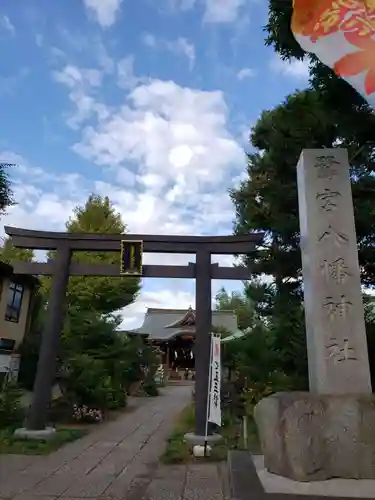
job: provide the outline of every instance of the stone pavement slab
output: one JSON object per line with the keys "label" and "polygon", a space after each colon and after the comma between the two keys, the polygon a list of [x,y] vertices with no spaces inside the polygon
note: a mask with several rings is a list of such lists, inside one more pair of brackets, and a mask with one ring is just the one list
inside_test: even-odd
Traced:
{"label": "stone pavement slab", "polygon": [[123,415],[114,422],[105,424],[80,440],[71,443],[47,457],[0,456],[0,500],[176,500],[230,500],[226,464],[207,463],[172,466],[167,466],[159,463],[159,458],[164,449],[165,442],[173,427],[176,416],[191,400],[191,385],[174,385],[164,389],[161,396],[157,398],[144,398],[139,406],[134,412]]}
{"label": "stone pavement slab", "polygon": [[105,424],[78,441],[68,444],[61,449],[47,457],[34,457],[2,456],[0,464],[0,499],[24,500],[36,498],[48,500],[58,498],[73,499],[86,498],[121,499],[126,498],[128,489],[138,482],[143,482],[145,488],[151,482],[159,456],[162,452],[176,416],[191,399],[191,386],[173,386],[162,390],[162,395],[156,398],[144,398],[141,405],[133,412],[119,417],[116,421]]}
{"label": "stone pavement slab", "polygon": [[187,469],[186,483],[183,495],[183,500],[223,500],[223,487],[219,467],[215,464],[197,464],[193,465],[190,465]]}

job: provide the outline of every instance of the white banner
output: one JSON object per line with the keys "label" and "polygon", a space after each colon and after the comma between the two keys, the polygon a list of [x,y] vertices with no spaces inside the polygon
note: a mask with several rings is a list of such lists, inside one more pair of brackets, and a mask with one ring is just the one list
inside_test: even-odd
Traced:
{"label": "white banner", "polygon": [[211,346],[211,363],[210,370],[209,391],[210,389],[209,398],[209,402],[208,421],[221,427],[221,343],[220,336],[212,335]]}

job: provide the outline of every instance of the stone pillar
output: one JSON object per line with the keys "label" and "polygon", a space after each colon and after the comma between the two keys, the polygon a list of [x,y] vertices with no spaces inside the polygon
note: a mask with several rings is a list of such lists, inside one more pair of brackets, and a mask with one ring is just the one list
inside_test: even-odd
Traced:
{"label": "stone pillar", "polygon": [[[26,424],[27,431],[41,431],[45,429],[47,423],[48,409],[51,401],[52,389],[56,374],[56,367],[61,331],[63,327],[66,293],[69,277],[69,271],[71,255],[70,249],[67,243],[63,242],[57,250],[54,262],[54,267],[51,290],[48,302],[48,306],[47,315],[44,327],[42,341],[40,350],[32,401]],[[32,435],[28,432],[24,436],[31,435]],[[22,430],[18,434],[23,434]]]}
{"label": "stone pillar", "polygon": [[366,479],[375,478],[375,435],[372,428],[375,417],[375,399],[372,393],[366,337],[352,199],[347,152],[343,149],[323,149],[319,150],[303,150],[297,168],[304,297],[310,389],[309,393],[277,393],[260,401],[254,411],[267,469],[271,473],[285,476],[298,481],[326,480],[332,478],[345,478]]}
{"label": "stone pillar", "polygon": [[304,299],[308,356],[310,391],[319,394],[371,393],[371,386],[358,258],[357,245],[347,152],[345,149],[326,149],[324,150],[303,150],[297,168],[302,261],[303,267]]}

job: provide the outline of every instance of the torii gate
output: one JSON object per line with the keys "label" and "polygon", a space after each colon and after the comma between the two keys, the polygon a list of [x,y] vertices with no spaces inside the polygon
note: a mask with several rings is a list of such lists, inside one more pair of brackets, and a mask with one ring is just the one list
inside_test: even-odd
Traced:
{"label": "torii gate", "polygon": [[[6,226],[5,231],[15,247],[39,250],[56,250],[55,260],[42,263],[34,262],[17,262],[13,264],[15,273],[33,275],[52,275],[52,283],[42,340],[32,401],[26,424],[27,431],[40,431],[46,428],[48,411],[56,369],[60,335],[63,327],[66,294],[69,276],[115,276],[127,275],[157,278],[194,278],[196,282],[196,386],[195,394],[196,404],[196,436],[204,437],[206,415],[210,349],[210,333],[212,328],[211,279],[232,280],[248,280],[251,272],[245,267],[221,267],[217,264],[211,264],[211,254],[250,254],[262,241],[264,233],[257,233],[241,236],[202,236],[106,234],[52,232],[28,230]],[[118,264],[75,263],[72,259],[73,251],[117,251],[129,260],[124,269],[124,260]],[[154,253],[196,254],[196,262],[184,266],[162,265],[142,265],[142,251]]]}

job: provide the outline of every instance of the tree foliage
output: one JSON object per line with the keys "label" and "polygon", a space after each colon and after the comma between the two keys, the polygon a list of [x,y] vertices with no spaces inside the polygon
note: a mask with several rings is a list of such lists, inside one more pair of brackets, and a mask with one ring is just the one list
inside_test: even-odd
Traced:
{"label": "tree foliage", "polygon": [[[272,110],[263,112],[251,133],[253,152],[248,155],[247,176],[238,189],[230,191],[236,210],[236,234],[247,234],[254,231],[261,231],[265,233],[263,245],[255,255],[251,255],[251,269],[258,282],[251,282],[245,287],[246,295],[254,301],[257,312],[266,316],[274,350],[278,355],[278,365],[282,372],[292,377],[295,388],[307,388],[307,361],[304,317],[302,303],[303,296],[301,254],[300,250],[296,167],[302,149],[334,147],[338,145],[348,146],[349,154],[354,154],[360,143],[354,144],[345,135],[336,115],[328,111],[317,90],[309,89],[289,96],[279,105]],[[370,287],[375,285],[375,207],[372,201],[375,197],[375,178],[372,172],[372,156],[363,161],[363,153],[351,160],[351,176],[362,283]],[[269,282],[259,280],[265,275],[269,277]]]}
{"label": "tree foliage", "polygon": [[252,301],[247,296],[235,291],[229,294],[224,288],[221,288],[217,294],[215,300],[215,309],[219,311],[233,311],[236,313],[238,326],[241,331],[249,328],[252,326],[254,319],[254,309]]}
{"label": "tree foliage", "polygon": [[138,380],[146,379],[146,369],[155,365],[156,361],[151,348],[147,346],[137,337],[133,338],[125,336],[116,330],[119,321],[116,317],[106,316],[100,316],[94,311],[85,311],[71,308],[64,330],[61,343],[60,361],[61,387],[68,398],[72,403],[97,407],[104,409],[114,409],[124,405],[126,396],[132,383]]}
{"label": "tree foliage", "polygon": [[11,189],[11,184],[8,173],[8,169],[15,165],[7,163],[0,162],[0,214],[3,215],[6,211],[7,208],[15,204],[12,188]]}
{"label": "tree foliage", "polygon": [[[287,97],[283,103],[269,111],[264,111],[252,131],[250,140],[255,151],[248,155],[247,178],[238,189],[230,191],[236,210],[236,234],[247,234],[254,231],[263,231],[265,236],[262,248],[252,257],[251,269],[258,281],[247,286],[245,294],[255,301],[257,312],[266,314],[273,341],[273,348],[278,354],[279,367],[284,373],[293,376],[296,387],[303,388],[307,385],[307,358],[303,310],[301,302],[303,293],[301,256],[299,242],[299,229],[296,166],[302,149],[333,147],[339,143],[346,143],[340,125],[323,104],[317,91],[310,88]],[[375,207],[372,201],[375,195],[375,179],[358,157],[352,163],[351,174],[362,281],[370,287],[375,283]],[[258,280],[265,275],[269,277],[268,282]]]}
{"label": "tree foliage", "polygon": [[34,251],[30,249],[15,248],[9,237],[3,239],[2,245],[0,249],[0,261],[10,264],[17,261],[22,261],[31,262],[34,258]]}
{"label": "tree foliage", "polygon": [[[236,208],[236,232],[246,234],[250,231],[258,230],[265,232],[264,249],[253,256],[252,272],[256,275],[266,274],[274,276],[277,288],[284,284],[298,293],[301,280],[301,261],[299,243],[298,198],[297,194],[296,167],[302,149],[334,147],[339,143],[346,145],[345,137],[341,135],[340,127],[336,120],[320,101],[319,93],[314,90],[306,90],[287,97],[284,102],[272,110],[263,112],[251,133],[251,141],[255,151],[248,155],[247,178],[238,189],[231,191],[231,196]],[[363,283],[370,286],[375,283],[375,207],[372,201],[375,194],[375,178],[357,156],[352,162],[351,175],[359,253]],[[372,164],[370,157],[365,164]]]}
{"label": "tree foliage", "polygon": [[[270,382],[276,373],[288,377],[283,381],[277,374],[275,384],[279,390],[284,383],[295,389],[307,389],[307,363],[299,230],[296,167],[302,148],[347,147],[350,160],[352,188],[362,283],[370,287],[375,286],[375,210],[373,201],[375,194],[375,139],[374,135],[375,115],[361,96],[348,84],[312,55],[306,54],[297,43],[291,30],[292,1],[269,0],[269,18],[266,28],[266,44],[271,45],[283,59],[304,58],[309,62],[310,81],[308,89],[289,96],[272,110],[264,111],[251,133],[252,152],[248,155],[247,178],[237,189],[231,191],[231,197],[236,209],[235,233],[243,235],[257,230],[265,233],[263,246],[255,255],[251,255],[253,279],[245,288],[245,293],[254,303],[256,311],[267,320],[263,331],[254,331],[254,335],[232,344],[231,349],[235,351],[230,360],[235,360],[238,369],[246,372],[251,379],[253,391],[261,387],[255,400],[270,393]],[[370,364],[375,365],[374,323],[373,314],[367,310]]]}
{"label": "tree foliage", "polygon": [[[67,300],[69,307],[78,308],[85,310],[93,310],[103,314],[109,314],[126,306],[135,300],[140,290],[140,278],[106,277],[91,277],[75,276],[70,278],[68,287]],[[65,223],[68,233],[78,233],[82,232],[93,233],[121,234],[126,232],[126,226],[123,222],[121,216],[113,207],[108,197],[102,197],[92,194],[83,206],[77,206],[73,212],[73,216]],[[76,262],[115,264],[120,267],[120,252],[75,252],[72,259]],[[48,280],[46,287],[48,291],[50,285]],[[52,252],[49,257],[54,257]]]}
{"label": "tree foliage", "polygon": [[[105,314],[121,309],[135,300],[140,288],[140,282],[139,278],[105,277],[72,277],[69,283],[68,298],[70,306],[78,306],[86,309],[90,307]],[[121,216],[112,206],[108,197],[103,198],[97,195],[91,195],[84,206],[75,208],[74,215],[66,224],[68,232],[72,233],[81,232],[114,234],[126,232],[126,226],[122,221]],[[78,262],[107,263],[120,265],[119,258],[119,252],[76,252],[73,259]]]}

